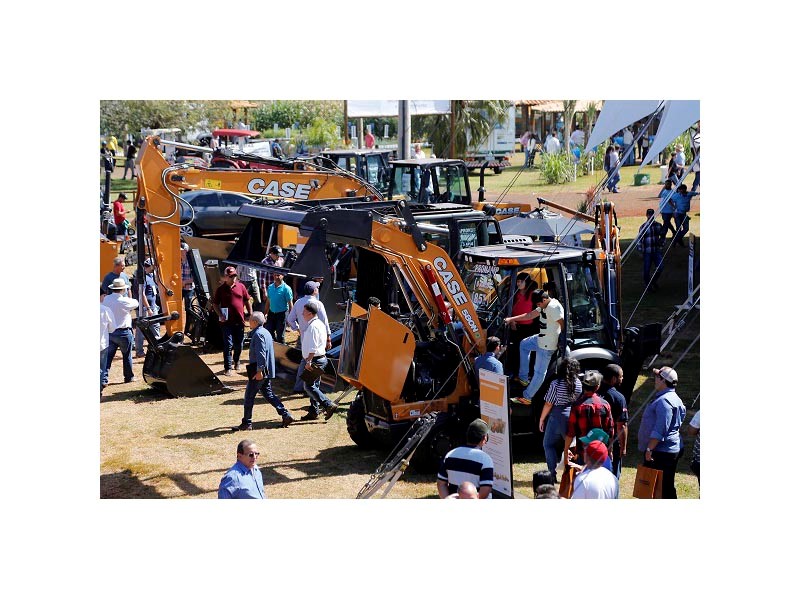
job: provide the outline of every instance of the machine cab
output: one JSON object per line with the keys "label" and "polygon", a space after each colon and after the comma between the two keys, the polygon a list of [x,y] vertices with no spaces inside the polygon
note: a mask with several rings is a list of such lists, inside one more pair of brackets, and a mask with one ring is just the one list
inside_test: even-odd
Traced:
{"label": "machine cab", "polygon": [[391,161],[391,174],[388,200],[403,200],[425,204],[452,203],[471,206],[472,201],[467,171],[463,161],[446,159],[411,159]]}
{"label": "machine cab", "polygon": [[518,246],[506,245],[479,247],[465,250],[461,270],[462,277],[488,336],[502,333],[505,317],[512,316],[517,277],[523,273],[528,274],[538,288],[546,289],[564,306],[567,341],[571,352],[583,349],[604,349],[602,356],[615,349],[606,307],[596,270],[594,251],[538,242]]}

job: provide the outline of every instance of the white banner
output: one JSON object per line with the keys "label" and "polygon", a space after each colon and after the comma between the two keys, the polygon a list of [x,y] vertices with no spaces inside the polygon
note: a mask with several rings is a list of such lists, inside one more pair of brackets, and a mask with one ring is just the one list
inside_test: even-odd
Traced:
{"label": "white banner", "polygon": [[[347,100],[347,118],[375,117],[397,117],[399,113],[399,100]],[[435,114],[450,114],[450,100],[408,100],[410,114],[413,116]]]}
{"label": "white banner", "polygon": [[509,421],[509,413],[507,399],[507,376],[481,369],[479,373],[480,385],[480,407],[481,417],[490,427],[489,441],[482,449],[492,458],[494,466],[494,480],[492,498],[513,498],[513,484],[511,450],[511,435]]}

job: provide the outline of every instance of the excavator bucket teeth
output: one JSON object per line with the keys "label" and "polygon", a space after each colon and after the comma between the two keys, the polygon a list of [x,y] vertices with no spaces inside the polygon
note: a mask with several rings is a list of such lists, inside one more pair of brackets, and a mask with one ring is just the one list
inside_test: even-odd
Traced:
{"label": "excavator bucket teeth", "polygon": [[225,393],[233,390],[223,384],[193,349],[187,346],[179,346],[166,352],[148,351],[143,371],[144,379],[149,384],[164,389],[171,395],[177,397],[191,397]]}

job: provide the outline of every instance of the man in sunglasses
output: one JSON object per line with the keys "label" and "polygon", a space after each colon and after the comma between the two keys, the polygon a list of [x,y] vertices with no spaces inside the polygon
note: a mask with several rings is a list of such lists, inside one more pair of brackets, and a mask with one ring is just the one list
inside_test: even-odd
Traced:
{"label": "man in sunglasses", "polygon": [[256,464],[259,454],[258,448],[255,442],[245,439],[240,442],[237,447],[237,461],[225,474],[221,480],[218,491],[218,499],[265,499],[262,474]]}
{"label": "man in sunglasses", "polygon": [[678,380],[677,372],[672,367],[664,366],[658,369],[653,369],[655,380],[654,384],[656,393],[653,399],[649,402],[644,411],[638,434],[638,449],[644,453],[644,465],[662,471],[662,498],[667,499],[677,498],[674,482],[677,464],[683,450],[683,444],[680,434],[681,424],[686,415],[686,408],[675,390]]}

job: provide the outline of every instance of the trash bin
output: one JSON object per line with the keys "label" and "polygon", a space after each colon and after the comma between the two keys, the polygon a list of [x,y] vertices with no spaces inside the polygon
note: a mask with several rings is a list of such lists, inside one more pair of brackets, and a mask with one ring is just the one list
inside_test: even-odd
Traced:
{"label": "trash bin", "polygon": [[650,178],[649,174],[643,173],[634,174],[634,181],[633,185],[638,186],[645,185],[650,183]]}
{"label": "trash bin", "polygon": [[668,172],[668,165],[661,165],[660,167],[660,171],[661,177],[659,183],[663,184],[666,181]]}

